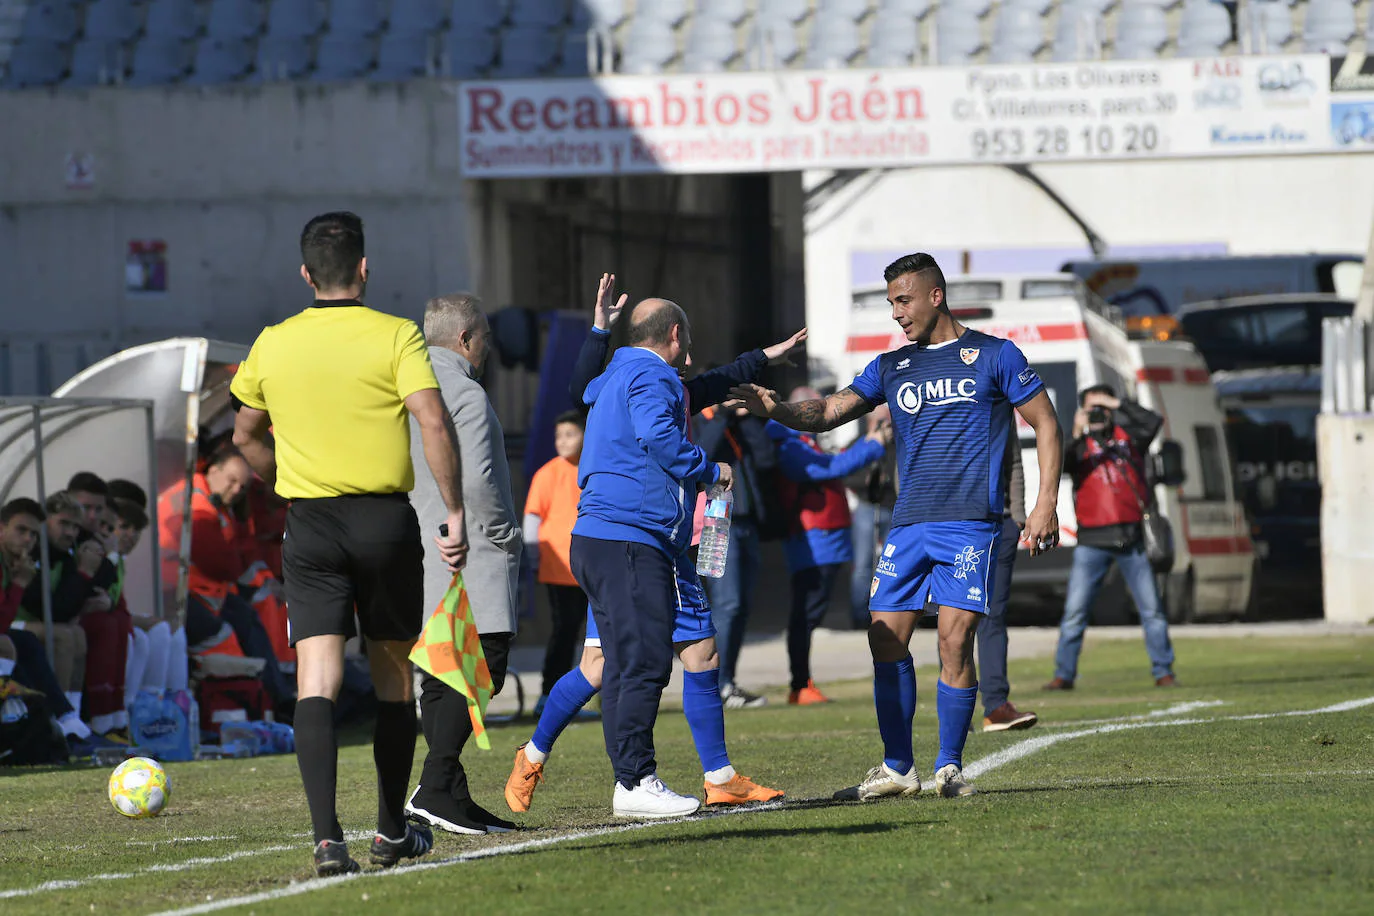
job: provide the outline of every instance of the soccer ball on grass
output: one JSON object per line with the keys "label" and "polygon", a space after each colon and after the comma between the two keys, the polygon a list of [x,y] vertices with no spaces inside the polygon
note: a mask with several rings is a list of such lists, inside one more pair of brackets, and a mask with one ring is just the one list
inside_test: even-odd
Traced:
{"label": "soccer ball on grass", "polygon": [[170,797],[170,780],[160,763],[149,757],[135,757],[121,763],[110,776],[108,788],[109,799],[116,811],[129,818],[143,818],[156,816],[164,809]]}

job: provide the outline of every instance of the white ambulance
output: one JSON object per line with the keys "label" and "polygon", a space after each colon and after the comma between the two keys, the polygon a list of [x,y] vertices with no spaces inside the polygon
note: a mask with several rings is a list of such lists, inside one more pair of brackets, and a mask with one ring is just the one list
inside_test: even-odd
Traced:
{"label": "white ambulance", "polygon": [[[1068,439],[1080,389],[1103,382],[1165,417],[1163,429],[1151,447],[1156,469],[1182,463],[1182,484],[1156,487],[1157,500],[1175,535],[1176,559],[1172,571],[1163,577],[1165,601],[1171,621],[1245,614],[1249,602],[1254,563],[1248,525],[1233,479],[1233,466],[1221,411],[1204,361],[1190,342],[1160,339],[1146,327],[1129,331],[1119,311],[1094,295],[1077,278],[1054,274],[1031,276],[962,277],[946,283],[951,312],[965,325],[1017,342],[1045,383]],[[842,387],[877,354],[907,344],[890,315],[885,285],[854,290],[847,335],[835,341],[808,340],[808,351],[820,369],[812,384]],[[1015,601],[1037,600],[1045,610],[1062,608],[1076,535],[1071,482],[1067,476],[1060,482],[1061,551],[1017,563],[1012,592]],[[1017,417],[1029,501],[1033,501],[1039,478],[1033,432]],[[1099,601],[1093,616],[1099,623],[1127,621],[1118,593],[1111,601]]]}

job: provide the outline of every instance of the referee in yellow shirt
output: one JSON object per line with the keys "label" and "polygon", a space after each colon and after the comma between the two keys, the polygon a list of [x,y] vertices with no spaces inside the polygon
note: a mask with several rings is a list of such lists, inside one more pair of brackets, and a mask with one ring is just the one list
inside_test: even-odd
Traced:
{"label": "referee in yellow shirt", "polygon": [[374,735],[374,758],[379,786],[378,828],[370,849],[371,862],[385,866],[426,853],[433,845],[429,829],[406,824],[404,804],[417,739],[410,654],[423,620],[423,546],[416,516],[407,495],[414,485],[407,410],[420,426],[425,457],[447,510],[447,537],[436,538],[442,559],[453,571],[462,568],[467,554],[457,442],[421,333],[414,322],[371,310],[360,301],[368,281],[362,221],[353,213],[335,212],[312,218],[301,235],[302,276],[317,295],[311,308],[262,331],[230,385],[237,414],[233,441],[258,474],[289,502],[282,560],[292,644],[297,652],[298,697],[294,721],[297,755],[314,829],[316,872],[322,876],[358,871],[336,816],[337,744],[333,716],[343,674],[345,641],[355,634],[355,610],[361,626],[379,705]]}

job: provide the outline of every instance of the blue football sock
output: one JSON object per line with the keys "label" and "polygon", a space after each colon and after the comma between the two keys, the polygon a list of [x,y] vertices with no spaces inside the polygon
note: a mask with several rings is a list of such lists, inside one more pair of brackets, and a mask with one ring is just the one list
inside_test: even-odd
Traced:
{"label": "blue football sock", "polygon": [[912,724],[915,712],[917,691],[912,657],[908,656],[899,662],[874,662],[874,699],[880,733],[884,746],[884,762],[891,770],[904,775],[911,770],[914,760],[912,745]]}
{"label": "blue football sock", "polygon": [[540,752],[548,754],[561,733],[577,714],[592,698],[598,691],[594,689],[578,667],[574,667],[557,681],[549,695],[531,741]]}
{"label": "blue football sock", "polygon": [[726,748],[723,706],[719,691],[719,668],[703,672],[684,671],[683,692],[683,703],[684,711],[704,772],[711,772],[731,765]]}
{"label": "blue football sock", "polygon": [[978,690],[977,685],[963,689],[950,687],[941,680],[937,685],[937,713],[939,726],[940,748],[935,767],[936,771],[948,764],[953,764],[962,768],[962,754],[974,714]]}

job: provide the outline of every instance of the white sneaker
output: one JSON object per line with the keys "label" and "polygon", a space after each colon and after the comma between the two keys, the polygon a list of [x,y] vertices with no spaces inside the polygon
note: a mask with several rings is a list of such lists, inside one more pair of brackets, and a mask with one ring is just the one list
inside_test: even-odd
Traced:
{"label": "white sneaker", "polygon": [[911,797],[919,794],[922,788],[921,781],[914,765],[905,776],[889,768],[885,763],[869,770],[864,780],[858,787],[858,798],[863,801],[886,797]]}
{"label": "white sneaker", "polygon": [[965,781],[960,768],[953,764],[948,764],[937,771],[935,775],[936,789],[940,796],[946,798],[953,798],[970,796],[977,793],[977,789]]}
{"label": "white sneaker", "polygon": [[639,785],[632,789],[626,789],[617,782],[613,798],[613,812],[616,816],[642,818],[666,818],[687,816],[696,812],[700,806],[699,800],[691,796],[681,796],[671,790],[653,773],[642,779]]}

